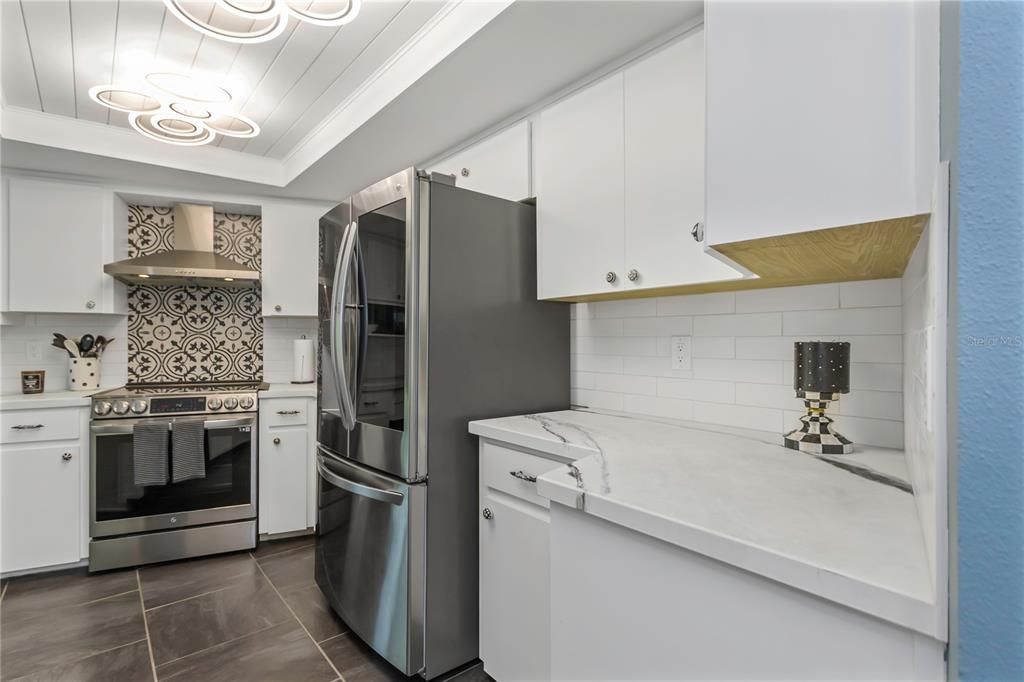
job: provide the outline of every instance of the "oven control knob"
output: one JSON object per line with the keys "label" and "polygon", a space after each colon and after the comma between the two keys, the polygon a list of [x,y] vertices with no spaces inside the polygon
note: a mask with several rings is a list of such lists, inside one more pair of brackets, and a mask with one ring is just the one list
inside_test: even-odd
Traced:
{"label": "oven control knob", "polygon": [[107,401],[96,401],[93,405],[92,410],[95,415],[99,416],[103,416],[108,414],[111,410],[111,403]]}
{"label": "oven control knob", "polygon": [[130,405],[131,411],[136,414],[140,414],[145,413],[148,409],[148,402],[144,400],[137,400],[132,401]]}
{"label": "oven control knob", "polygon": [[238,400],[233,397],[229,397],[224,400],[224,405],[225,409],[232,410],[238,408]]}
{"label": "oven control knob", "polygon": [[117,415],[123,415],[127,414],[130,408],[129,402],[125,400],[117,400],[113,402],[112,407],[113,412]]}
{"label": "oven control knob", "polygon": [[253,407],[254,403],[253,399],[247,396],[241,398],[239,402],[241,408],[247,410]]}
{"label": "oven control knob", "polygon": [[222,407],[222,403],[221,399],[217,398],[211,398],[206,401],[207,408],[213,410],[217,410]]}

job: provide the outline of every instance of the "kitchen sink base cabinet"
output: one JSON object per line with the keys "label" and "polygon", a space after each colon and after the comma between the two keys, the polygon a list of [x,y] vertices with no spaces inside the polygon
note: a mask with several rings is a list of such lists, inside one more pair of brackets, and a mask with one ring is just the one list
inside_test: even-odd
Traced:
{"label": "kitchen sink base cabinet", "polygon": [[550,505],[551,613],[551,679],[621,680],[630,679],[945,680],[944,644],[936,640],[619,526],[554,502]]}

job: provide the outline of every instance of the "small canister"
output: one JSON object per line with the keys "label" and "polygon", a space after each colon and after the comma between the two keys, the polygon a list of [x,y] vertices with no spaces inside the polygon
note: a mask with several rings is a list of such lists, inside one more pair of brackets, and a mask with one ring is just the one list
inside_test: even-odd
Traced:
{"label": "small canister", "polygon": [[101,362],[99,358],[91,357],[74,357],[70,359],[69,378],[69,389],[79,391],[98,389],[100,384],[101,376]]}

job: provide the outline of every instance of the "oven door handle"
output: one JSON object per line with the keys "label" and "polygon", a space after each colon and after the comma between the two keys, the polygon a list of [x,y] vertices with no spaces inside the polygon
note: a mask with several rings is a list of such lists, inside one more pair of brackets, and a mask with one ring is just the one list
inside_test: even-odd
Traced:
{"label": "oven door handle", "polygon": [[317,455],[317,467],[320,474],[327,482],[336,487],[357,495],[394,505],[401,505],[404,499],[404,494],[396,491],[381,489],[363,484],[344,478],[335,472],[329,469],[325,458],[321,455]]}
{"label": "oven door handle", "polygon": [[[154,421],[154,419],[132,419],[114,423],[92,423],[91,432],[97,434],[124,434],[133,432],[134,424],[144,421]],[[255,417],[251,416],[221,419],[202,420],[206,430],[255,425]],[[169,430],[173,430],[174,419],[168,419],[167,424]],[[176,421],[201,421],[190,419],[180,419]]]}

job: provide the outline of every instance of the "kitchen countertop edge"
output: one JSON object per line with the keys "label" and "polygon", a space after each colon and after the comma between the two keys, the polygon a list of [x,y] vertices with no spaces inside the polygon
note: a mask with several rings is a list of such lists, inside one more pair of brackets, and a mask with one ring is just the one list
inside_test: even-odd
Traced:
{"label": "kitchen countertop edge", "polygon": [[43,409],[65,407],[89,407],[91,396],[95,393],[110,389],[106,387],[97,390],[81,391],[64,390],[60,391],[48,391],[43,393],[33,394],[12,393],[0,396],[0,410]]}
{"label": "kitchen countertop edge", "polygon": [[281,382],[279,383],[270,383],[266,389],[260,390],[259,395],[260,399],[291,397],[301,397],[316,398],[317,394],[317,385],[315,382],[300,384]]}

